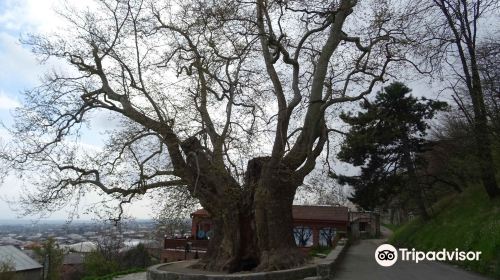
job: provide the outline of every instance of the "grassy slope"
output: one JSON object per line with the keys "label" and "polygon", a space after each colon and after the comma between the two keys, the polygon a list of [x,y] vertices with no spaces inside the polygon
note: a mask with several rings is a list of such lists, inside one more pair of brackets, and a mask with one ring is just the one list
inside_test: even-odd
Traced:
{"label": "grassy slope", "polygon": [[394,232],[401,227],[399,226],[401,225],[387,224],[381,224],[385,227],[389,229],[393,232]]}
{"label": "grassy slope", "polygon": [[461,262],[457,264],[481,273],[488,274],[500,279],[500,199],[489,200],[484,190],[477,186],[471,186],[461,194],[452,195],[441,200],[434,208],[439,210],[435,210],[433,218],[425,223],[419,219],[413,221],[403,226],[396,231],[389,242],[402,247],[415,248],[421,250],[436,250],[445,248],[451,250],[457,249],[467,251],[483,251],[479,262]]}

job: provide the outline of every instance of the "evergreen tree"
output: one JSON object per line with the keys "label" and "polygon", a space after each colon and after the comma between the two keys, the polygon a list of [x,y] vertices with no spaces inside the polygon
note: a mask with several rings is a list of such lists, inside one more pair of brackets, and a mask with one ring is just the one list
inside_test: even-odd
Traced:
{"label": "evergreen tree", "polygon": [[425,161],[421,156],[427,144],[425,137],[429,127],[427,120],[432,119],[437,111],[442,110],[446,107],[446,103],[423,98],[419,99],[412,96],[410,89],[401,83],[395,82],[388,86],[378,93],[374,102],[364,101],[361,105],[363,111],[356,115],[343,113],[341,116],[342,120],[351,126],[338,156],[340,160],[350,163],[361,168],[361,174],[357,176],[335,176],[341,184],[350,184],[354,189],[354,193],[349,199],[363,208],[372,209],[386,203],[396,196],[413,199],[424,218],[428,217],[422,191],[417,173],[420,167],[424,165]]}

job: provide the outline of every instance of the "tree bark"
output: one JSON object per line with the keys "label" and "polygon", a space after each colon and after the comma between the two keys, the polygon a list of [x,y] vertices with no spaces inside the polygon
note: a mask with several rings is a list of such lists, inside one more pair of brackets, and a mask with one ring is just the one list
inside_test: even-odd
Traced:
{"label": "tree bark", "polygon": [[[478,154],[483,185],[490,198],[494,198],[500,196],[500,189],[498,186],[495,175],[495,166],[492,154],[490,136],[490,131],[488,125],[487,112],[484,100],[483,88],[476,57],[476,48],[475,41],[468,40],[466,45],[470,56],[471,74],[471,79],[469,89],[472,101],[474,113],[474,126],[477,150],[477,154]],[[475,25],[478,19],[474,17],[474,23]]]}
{"label": "tree bark", "polygon": [[269,158],[254,158],[248,164],[246,181],[238,197],[223,194],[219,195],[217,203],[201,197],[201,204],[210,213],[214,226],[214,236],[210,241],[208,252],[196,267],[213,271],[222,271],[235,272],[245,270],[267,271],[291,268],[304,263],[304,257],[297,247],[293,235],[293,227],[292,206],[297,184],[293,179],[292,173],[282,166],[275,168],[269,162]]}
{"label": "tree bark", "polygon": [[184,141],[181,145],[183,152],[187,155],[186,160],[190,173],[186,175],[191,195],[199,199],[201,205],[209,212],[212,223],[213,237],[210,241],[207,253],[195,267],[213,271],[225,271],[234,272],[242,269],[241,264],[244,259],[252,257],[249,252],[253,249],[249,240],[248,229],[251,228],[252,215],[248,206],[251,199],[243,199],[250,192],[243,192],[241,187],[238,183],[224,167],[224,165],[211,160],[211,155],[206,152],[196,138],[191,138]]}
{"label": "tree bark", "polygon": [[274,166],[269,162],[265,162],[255,195],[255,211],[256,231],[259,253],[259,265],[256,270],[265,271],[284,269],[301,265],[304,261],[304,257],[297,247],[293,235],[293,224],[292,209],[293,201],[297,185],[293,178],[292,172],[284,166]]}
{"label": "tree bark", "polygon": [[492,147],[491,143],[486,110],[481,84],[480,78],[475,59],[472,60],[472,88],[470,91],[474,112],[474,125],[476,152],[478,157],[483,185],[489,197],[494,198],[500,196],[500,190],[497,183],[495,175],[495,165],[493,159],[491,148]]}
{"label": "tree bark", "polygon": [[408,182],[409,187],[409,191],[412,196],[415,200],[421,216],[425,220],[429,220],[430,216],[425,205],[425,199],[424,201],[425,196],[422,189],[416,170],[412,157],[409,151],[409,139],[405,137],[402,139],[403,149],[403,163],[407,169],[409,181]]}
{"label": "tree bark", "polygon": [[477,62],[476,34],[478,22],[482,13],[479,8],[479,3],[472,3],[475,10],[477,5],[477,11],[469,15],[467,9],[469,8],[466,1],[458,2],[454,4],[441,0],[435,0],[436,5],[439,7],[445,17],[454,37],[460,60],[463,73],[462,77],[464,80],[471,98],[474,112],[474,127],[476,150],[478,158],[483,185],[489,197],[494,198],[500,196],[500,190],[497,183],[495,175],[495,167],[491,149],[490,132],[488,126],[487,114],[482,86],[481,78]]}
{"label": "tree bark", "polygon": [[231,207],[223,207],[216,215],[211,214],[214,231],[213,237],[210,241],[207,253],[198,264],[195,265],[196,267],[212,271],[226,271],[230,273],[245,270],[251,270],[258,264],[257,254],[252,227],[252,219],[249,219],[249,212],[244,209],[240,209]]}

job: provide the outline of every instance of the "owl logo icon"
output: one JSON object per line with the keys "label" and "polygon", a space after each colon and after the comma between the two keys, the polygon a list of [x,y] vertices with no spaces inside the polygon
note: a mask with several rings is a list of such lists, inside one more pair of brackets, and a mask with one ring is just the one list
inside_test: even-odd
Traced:
{"label": "owl logo icon", "polygon": [[376,249],[375,254],[375,259],[379,265],[386,267],[387,267],[391,266],[395,264],[398,258],[398,256],[397,249],[393,246],[389,244],[382,244]]}

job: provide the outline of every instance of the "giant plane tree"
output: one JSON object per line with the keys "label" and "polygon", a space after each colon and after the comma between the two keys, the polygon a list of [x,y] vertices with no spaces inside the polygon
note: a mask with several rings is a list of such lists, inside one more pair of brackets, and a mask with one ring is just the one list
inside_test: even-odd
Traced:
{"label": "giant plane tree", "polygon": [[[292,204],[296,190],[312,170],[335,128],[333,120],[339,105],[363,99],[390,73],[391,67],[405,61],[408,15],[419,11],[407,5],[393,7],[384,1],[337,0],[333,1],[207,1],[203,0],[181,1],[101,0],[82,10],[63,12],[68,24],[56,34],[33,35],[23,40],[42,58],[63,61],[67,67],[46,74],[42,85],[26,92],[24,106],[16,112],[16,123],[11,131],[14,140],[2,156],[9,168],[30,176],[32,187],[24,198],[31,210],[55,209],[77,201],[92,189],[119,202],[118,209],[151,191],[172,188],[185,190],[209,212],[215,224],[215,232],[205,259],[198,265],[211,270],[238,271],[242,262],[255,264],[257,270],[273,270],[296,266],[303,262],[292,235]],[[104,148],[82,152],[77,139],[93,129],[84,126],[101,112],[107,112],[122,124],[108,129]]]}

